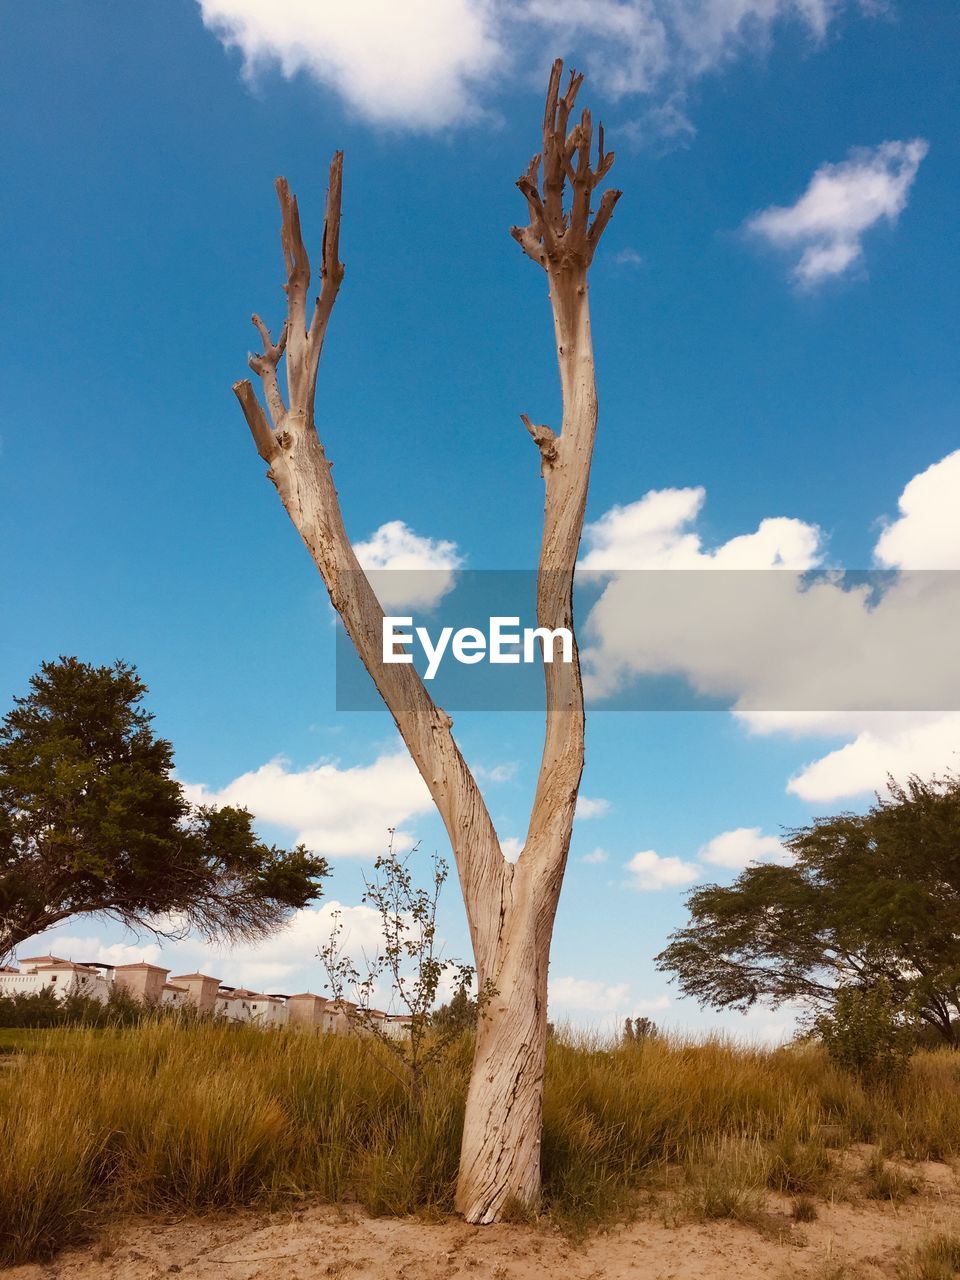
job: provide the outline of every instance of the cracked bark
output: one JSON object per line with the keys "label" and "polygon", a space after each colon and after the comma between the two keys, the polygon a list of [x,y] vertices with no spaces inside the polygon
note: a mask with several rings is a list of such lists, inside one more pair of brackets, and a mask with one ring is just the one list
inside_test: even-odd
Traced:
{"label": "cracked bark", "polygon": [[[471,933],[480,989],[493,991],[482,1010],[466,1107],[456,1206],[470,1223],[495,1222],[510,1200],[536,1206],[540,1192],[540,1154],[549,950],[584,759],[584,707],[578,653],[571,664],[544,664],[547,714],[543,752],[525,845],[516,865],[506,862],[482,795],[453,738],[451,718],[433,702],[413,667],[381,663],[382,610],[346,535],[330,465],[314,424],[316,377],[324,336],[345,269],[338,259],[343,155],[337,152],[331,164],[321,261],[321,292],[307,321],[310,262],[302,239],[297,204],[284,179],[278,179],[288,315],[276,344],[258,315],[253,318],[264,348],[248,362],[262,382],[266,412],[248,380],[233,386],[253,437],[288,514],[310,552],[345,628],[375,683],[443,819],[454,853]],[[540,452],[546,499],[537,581],[538,626],[573,630],[572,583],[584,516],[597,418],[597,399],[587,293],[587,272],[620,192],[607,190],[592,214],[591,196],[614,162],[598,129],[599,157],[592,167],[593,129],[588,111],[570,128],[570,116],[583,77],[572,73],[562,94],[560,61],[551,71],[543,125],[543,149],[517,183],[528,203],[529,225],[510,229],[523,250],[547,272],[564,409],[559,433],[521,416]],[[276,372],[285,355],[289,402],[284,402]]]}

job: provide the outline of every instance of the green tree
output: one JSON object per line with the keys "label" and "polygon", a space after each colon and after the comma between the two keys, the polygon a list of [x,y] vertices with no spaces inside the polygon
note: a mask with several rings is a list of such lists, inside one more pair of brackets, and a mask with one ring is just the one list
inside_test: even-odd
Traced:
{"label": "green tree", "polygon": [[759,1000],[801,1003],[814,1017],[832,1014],[840,992],[883,985],[898,1010],[911,1011],[949,1043],[955,1043],[955,1022],[960,1012],[960,779],[952,777],[925,782],[913,776],[904,787],[890,780],[887,797],[879,797],[867,813],[826,817],[788,833],[783,843],[793,856],[792,864],[749,866],[731,886],[705,885],[689,896],[690,923],[673,934],[668,946],[656,959],[660,970],[672,972],[684,993],[712,1006],[746,1009]]}
{"label": "green tree", "polygon": [[479,1002],[470,995],[466,987],[457,987],[449,1002],[440,1005],[431,1015],[431,1026],[444,1032],[450,1031],[455,1035],[476,1030],[480,1011]]}
{"label": "green tree", "polygon": [[0,960],[23,941],[73,915],[93,913],[160,936],[181,936],[192,928],[209,937],[252,940],[273,931],[291,912],[320,896],[320,882],[328,870],[325,859],[311,855],[302,845],[289,852],[261,842],[252,831],[250,814],[241,808],[193,806],[172,774],[173,752],[170,743],[156,736],[142,700],[148,689],[133,667],[121,662],[98,668],[66,656],[44,664],[0,725]]}

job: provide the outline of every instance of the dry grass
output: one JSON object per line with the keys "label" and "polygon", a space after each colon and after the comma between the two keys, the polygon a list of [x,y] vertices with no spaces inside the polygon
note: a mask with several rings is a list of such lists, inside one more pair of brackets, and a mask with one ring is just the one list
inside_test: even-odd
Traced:
{"label": "dry grass", "polygon": [[[40,1257],[122,1213],[355,1199],[373,1214],[442,1214],[452,1203],[470,1047],[464,1040],[427,1082],[422,1111],[413,1110],[406,1092],[373,1046],[351,1038],[277,1034],[215,1024],[162,1022],[119,1031],[51,1030],[0,1082],[0,1263]],[[586,1040],[551,1043],[548,1064],[543,1151],[545,1210],[573,1234],[634,1211],[643,1189],[661,1184],[665,1168],[680,1169],[678,1194],[686,1213],[750,1221],[768,1188],[799,1197],[822,1193],[835,1175],[825,1145],[873,1141],[890,1157],[941,1158],[960,1154],[960,1054],[920,1053],[898,1090],[871,1092],[834,1068],[813,1046],[770,1051],[713,1039],[698,1043],[662,1037],[621,1048]],[[891,1197],[891,1167],[882,1164],[869,1177]]]}
{"label": "dry grass", "polygon": [[918,1248],[913,1258],[900,1271],[901,1280],[953,1280],[960,1275],[960,1237],[940,1235],[926,1242]]}

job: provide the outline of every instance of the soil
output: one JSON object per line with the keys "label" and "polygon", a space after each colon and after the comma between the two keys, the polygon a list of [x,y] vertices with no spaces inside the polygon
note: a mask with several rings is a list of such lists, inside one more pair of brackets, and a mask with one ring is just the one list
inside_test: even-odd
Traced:
{"label": "soil", "polygon": [[456,1219],[428,1223],[416,1219],[372,1218],[357,1209],[320,1206],[283,1214],[234,1213],[208,1218],[136,1221],[113,1224],[92,1244],[65,1252],[52,1262],[7,1269],[3,1280],[155,1280],[176,1275],[196,1280],[488,1280],[529,1280],[559,1276],[567,1280],[791,1280],[795,1277],[893,1280],[919,1244],[940,1233],[960,1233],[960,1193],[954,1171],[944,1164],[926,1163],[908,1167],[921,1190],[899,1204],[866,1200],[818,1201],[818,1220],[800,1225],[791,1221],[789,1199],[771,1196],[761,1225],[725,1221],[670,1223],[662,1205],[649,1207],[636,1221],[592,1235],[576,1245],[548,1224],[473,1228]]}

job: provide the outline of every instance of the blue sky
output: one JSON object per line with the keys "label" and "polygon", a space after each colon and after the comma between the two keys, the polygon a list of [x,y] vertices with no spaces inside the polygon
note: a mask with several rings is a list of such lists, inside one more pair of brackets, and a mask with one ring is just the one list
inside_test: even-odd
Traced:
{"label": "blue sky", "polygon": [[[601,0],[415,3],[277,1],[266,15],[250,0],[45,2],[0,6],[3,413],[0,419],[0,537],[6,550],[0,690],[5,706],[45,656],[135,661],[185,781],[256,808],[263,832],[288,840],[307,830],[336,863],[327,897],[353,907],[389,822],[443,851],[442,829],[417,792],[386,716],[334,711],[333,630],[321,583],[275,498],[230,391],[253,342],[252,309],[277,324],[282,301],[273,177],[284,172],[299,195],[305,228],[317,243],[329,153],[346,150],[342,255],[348,268],[323,358],[317,411],[352,537],[367,542],[385,525],[433,564],[441,539],[471,568],[532,568],[543,501],[537,460],[517,415],[556,423],[559,397],[543,278],[507,235],[524,210],[513,183],[536,147],[545,66],[559,54],[587,70],[585,99],[604,120],[623,196],[591,274],[591,303],[602,402],[586,542],[631,567],[696,564],[757,527],[746,564],[766,568],[771,554],[856,567],[960,568],[957,382],[958,13],[954,3],[828,4],[826,0]],[[782,1019],[706,1015],[677,998],[650,962],[683,915],[690,879],[732,877],[737,858],[771,855],[770,836],[819,812],[864,805],[889,768],[943,769],[954,763],[960,723],[951,713],[880,720],[838,717],[765,727],[722,713],[593,715],[583,790],[596,812],[578,820],[552,960],[554,1014],[588,1021],[651,1009],[662,1023],[772,1033]],[[536,715],[458,716],[464,753],[481,768],[500,835],[522,836],[541,740]],[[310,955],[326,916],[307,915],[262,953],[223,959],[217,972],[280,990],[320,982]],[[67,948],[133,944],[99,922],[74,921],[59,933]],[[452,952],[467,948],[453,884],[442,923]],[[187,942],[167,951],[174,969],[211,955]]]}

